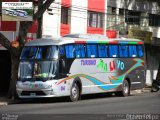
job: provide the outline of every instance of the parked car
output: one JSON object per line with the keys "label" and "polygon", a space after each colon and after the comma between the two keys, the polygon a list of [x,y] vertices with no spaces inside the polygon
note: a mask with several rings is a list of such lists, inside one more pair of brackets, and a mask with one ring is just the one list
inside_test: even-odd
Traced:
{"label": "parked car", "polygon": [[151,91],[152,92],[156,92],[160,90],[160,79],[155,79],[157,80],[153,80]]}

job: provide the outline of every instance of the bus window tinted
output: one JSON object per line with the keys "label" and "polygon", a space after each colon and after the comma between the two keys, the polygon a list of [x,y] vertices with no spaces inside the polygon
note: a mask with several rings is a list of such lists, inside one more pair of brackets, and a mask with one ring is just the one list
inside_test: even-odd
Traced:
{"label": "bus window tinted", "polygon": [[109,57],[118,57],[118,45],[109,45]]}
{"label": "bus window tinted", "polygon": [[45,59],[58,58],[58,48],[55,46],[40,46],[38,51],[37,56],[36,58],[39,59]]}
{"label": "bus window tinted", "polygon": [[75,50],[76,58],[84,58],[85,56],[85,48],[83,44],[78,44],[80,45],[75,45]]}
{"label": "bus window tinted", "polygon": [[95,45],[89,45],[88,43],[87,48],[87,57],[92,58],[97,57],[97,46]]}
{"label": "bus window tinted", "polygon": [[72,45],[67,45],[65,46],[66,54],[66,58],[74,58],[74,46]]}
{"label": "bus window tinted", "polygon": [[129,57],[137,57],[137,52],[136,45],[130,45],[129,48]]}
{"label": "bus window tinted", "polygon": [[60,56],[61,55],[65,55],[65,53],[64,46],[60,46],[59,51]]}
{"label": "bus window tinted", "polygon": [[128,57],[128,46],[126,45],[120,45],[119,48],[119,56],[122,57]]}
{"label": "bus window tinted", "polygon": [[36,54],[38,47],[25,47],[22,52],[21,57],[21,59],[34,59],[36,56]]}
{"label": "bus window tinted", "polygon": [[107,54],[108,46],[104,45],[100,45],[102,44],[98,45],[98,53],[99,57],[108,57],[108,52]]}
{"label": "bus window tinted", "polygon": [[138,51],[138,55],[139,57],[143,57],[144,53],[143,48],[143,46],[139,45],[137,47]]}

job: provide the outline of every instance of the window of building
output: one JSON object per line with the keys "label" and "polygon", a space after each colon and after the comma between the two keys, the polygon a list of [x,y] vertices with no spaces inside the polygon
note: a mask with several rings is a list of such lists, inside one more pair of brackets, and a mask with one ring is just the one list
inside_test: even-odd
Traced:
{"label": "window of building", "polygon": [[133,24],[140,25],[140,19],[141,13],[140,12],[130,11],[126,11],[125,22],[128,24]]}
{"label": "window of building", "polygon": [[89,11],[88,14],[88,25],[89,27],[102,28],[103,26],[103,14],[99,12],[93,12]]}
{"label": "window of building", "polygon": [[69,17],[69,7],[63,7],[62,5],[61,12],[61,23],[66,24],[68,24],[69,20],[68,21]]}
{"label": "window of building", "polygon": [[116,13],[116,8],[114,7],[112,7],[112,14],[115,15]]}
{"label": "window of building", "polygon": [[119,15],[124,15],[125,12],[124,9],[119,9]]}
{"label": "window of building", "polygon": [[149,26],[160,26],[160,15],[149,14]]}
{"label": "window of building", "polygon": [[92,58],[98,57],[97,56],[97,45],[89,44],[87,46],[87,57]]}

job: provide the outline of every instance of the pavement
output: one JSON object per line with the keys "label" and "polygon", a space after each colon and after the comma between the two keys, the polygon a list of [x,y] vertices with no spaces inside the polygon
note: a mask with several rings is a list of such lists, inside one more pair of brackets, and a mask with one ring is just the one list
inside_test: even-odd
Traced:
{"label": "pavement", "polygon": [[[3,106],[11,104],[18,103],[19,101],[18,100],[14,101],[10,99],[8,99],[4,96],[0,96],[0,106]],[[145,93],[147,93],[151,92],[151,87],[148,87],[148,86],[144,88],[139,90],[132,90],[130,94],[133,95]]]}

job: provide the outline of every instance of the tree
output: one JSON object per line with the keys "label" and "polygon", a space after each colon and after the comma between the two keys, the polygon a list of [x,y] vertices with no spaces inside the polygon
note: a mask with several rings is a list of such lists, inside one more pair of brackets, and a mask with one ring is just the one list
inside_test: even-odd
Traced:
{"label": "tree", "polygon": [[[21,21],[20,24],[19,29],[18,40],[13,42],[10,42],[1,32],[0,35],[0,44],[4,47],[10,52],[11,56],[11,77],[8,93],[8,98],[12,98],[13,101],[16,97],[16,82],[18,79],[18,71],[19,59],[21,51],[24,46],[25,42],[25,39],[27,35],[28,30],[31,26],[34,23],[32,22],[39,19],[43,14],[46,10],[51,4],[54,0],[46,0],[42,5],[41,3],[41,8],[39,9],[38,10],[33,16],[33,21],[25,21]],[[20,0],[23,2],[31,2],[34,0]],[[43,0],[38,0],[41,1]]]}

